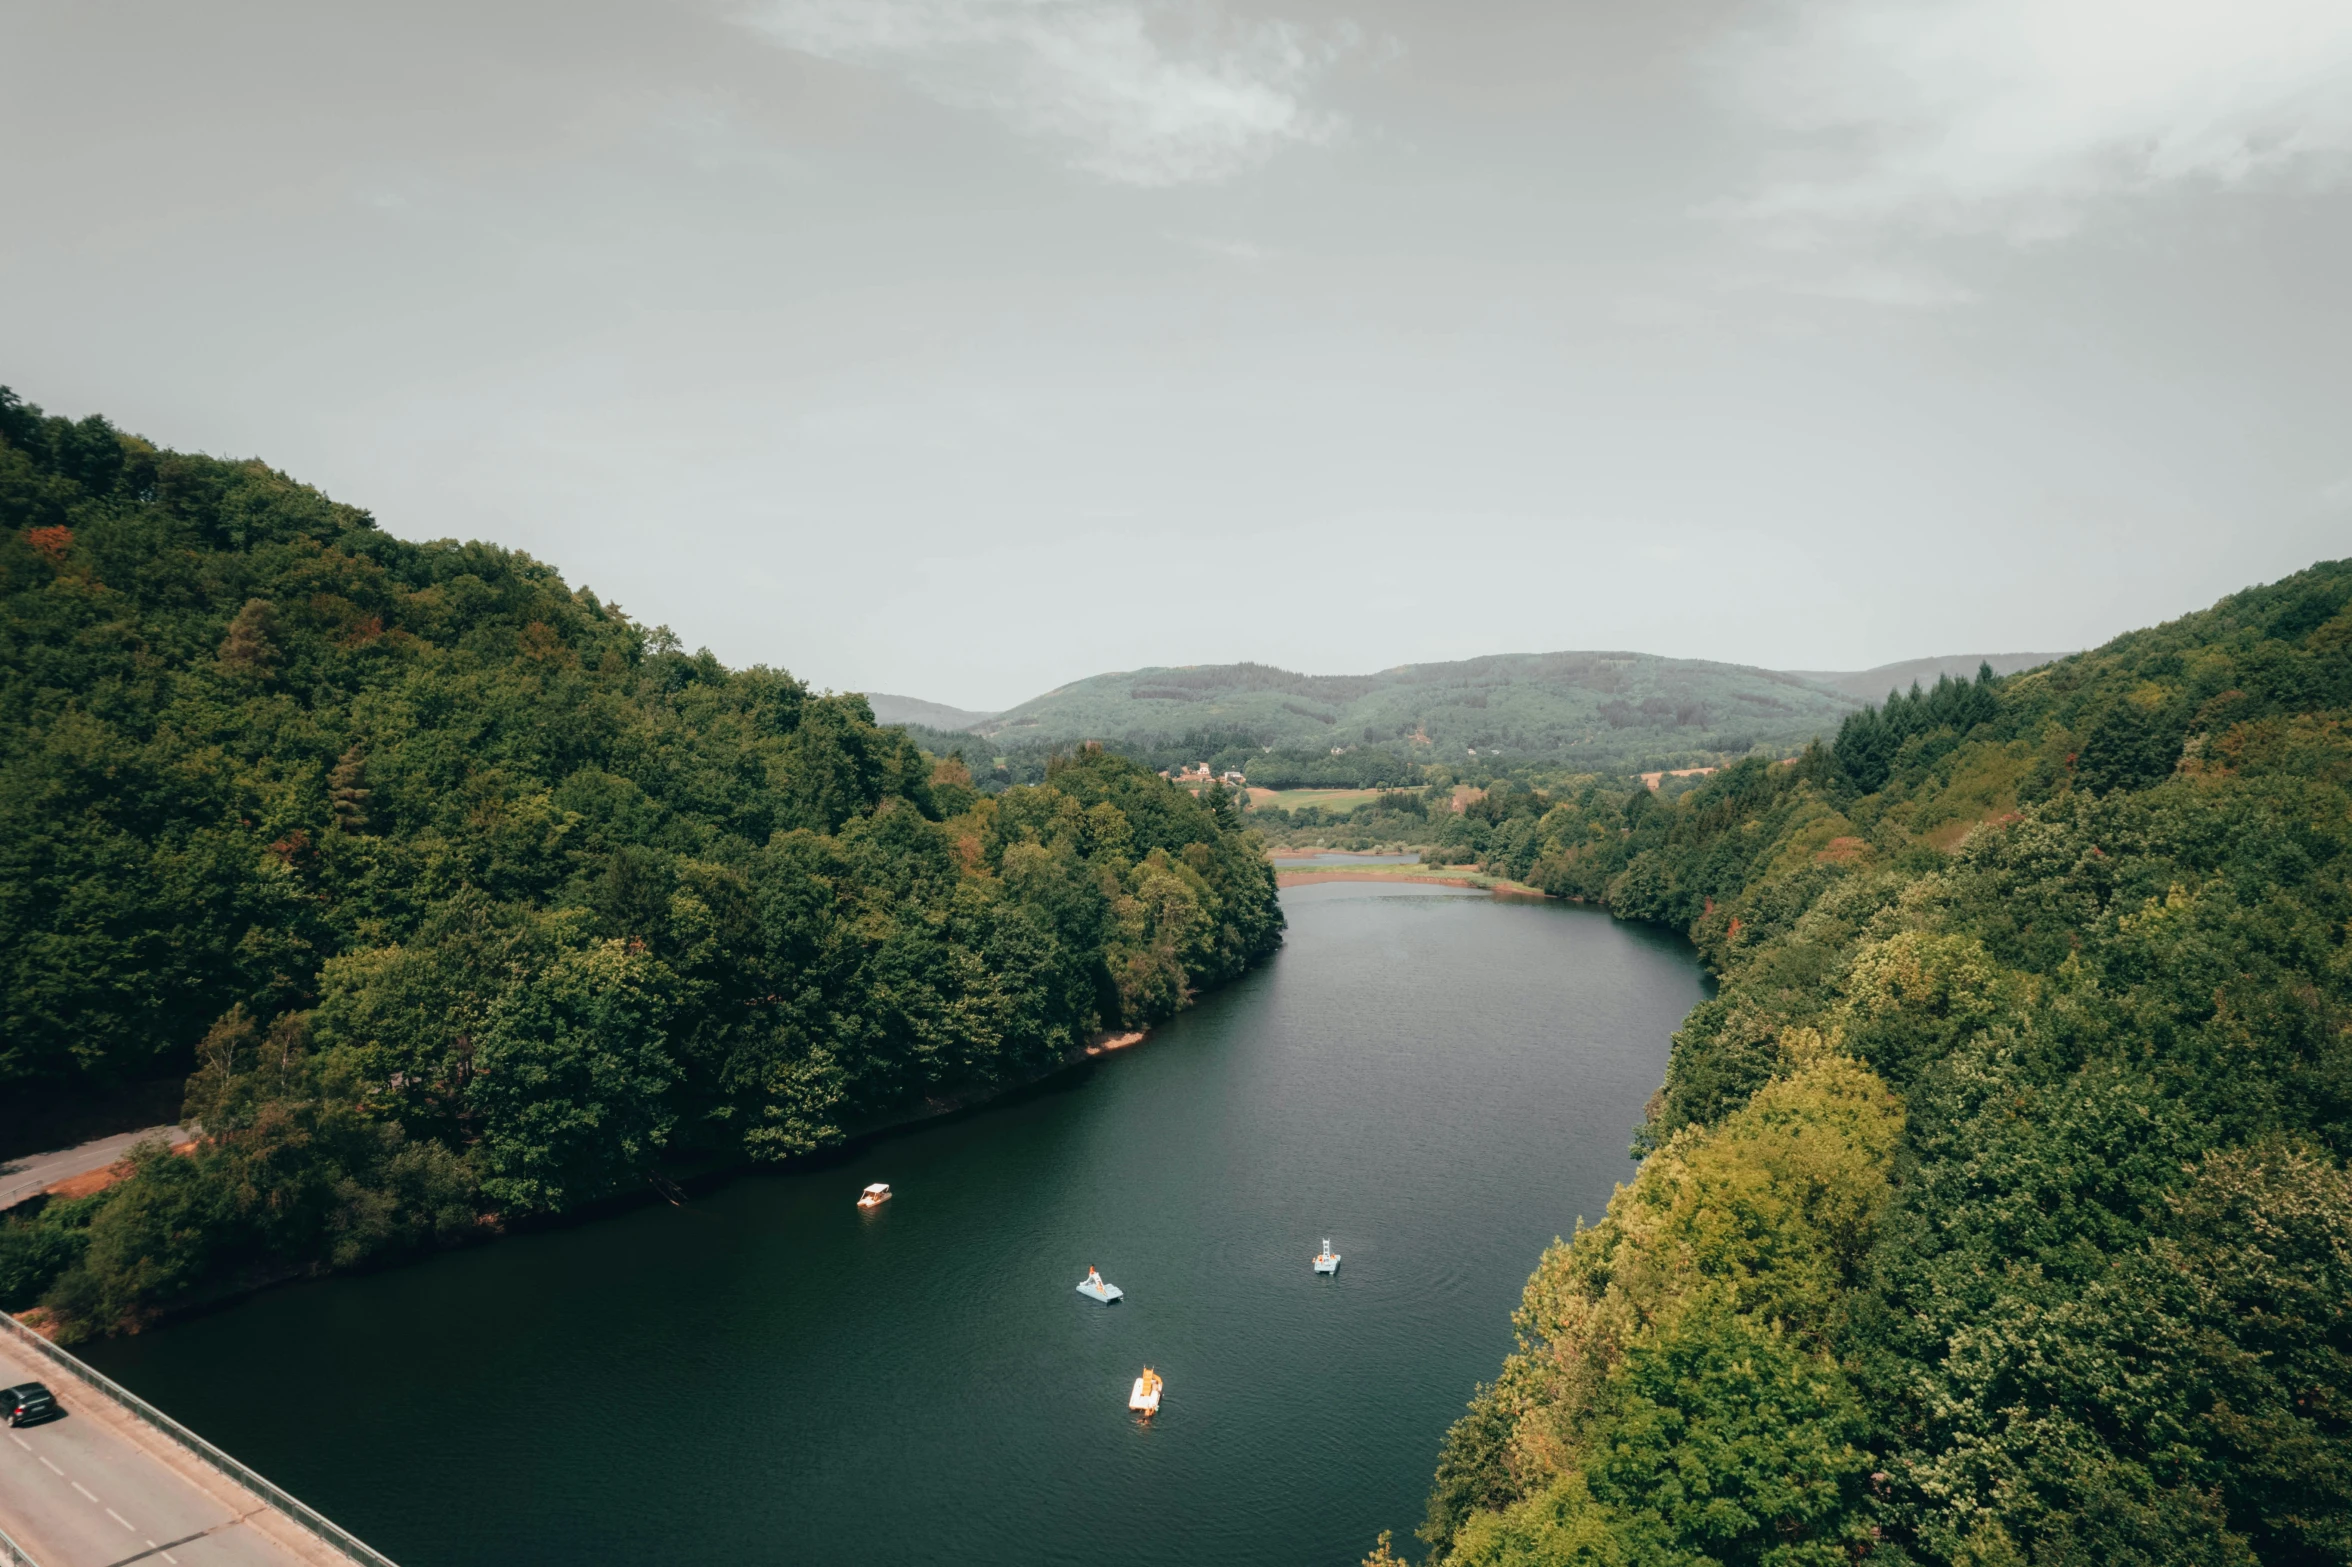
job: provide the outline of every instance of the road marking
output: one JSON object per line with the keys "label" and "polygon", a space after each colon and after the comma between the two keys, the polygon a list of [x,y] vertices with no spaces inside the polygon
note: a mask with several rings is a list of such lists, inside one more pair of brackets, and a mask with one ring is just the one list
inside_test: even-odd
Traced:
{"label": "road marking", "polygon": [[99,1499],[79,1482],[69,1482],[72,1486],[94,1504],[98,1503]]}
{"label": "road marking", "polygon": [[63,1478],[64,1472],[44,1455],[38,1455],[42,1463],[54,1473]]}
{"label": "road marking", "polygon": [[[120,1559],[109,1567],[128,1567],[132,1563],[143,1561],[153,1556],[159,1556],[173,1567],[179,1567],[176,1557],[172,1556],[167,1546],[160,1546],[150,1539],[146,1541],[148,1549]],[[222,1524],[176,1539],[168,1544],[172,1546],[184,1545],[229,1527],[242,1520],[232,1519]]]}
{"label": "road marking", "polygon": [[30,1444],[24,1440],[21,1436],[12,1431],[10,1434],[12,1440],[29,1452],[33,1450]]}
{"label": "road marking", "polygon": [[112,1517],[128,1531],[136,1533],[135,1527],[126,1519],[112,1509],[107,1507],[108,1516]]}

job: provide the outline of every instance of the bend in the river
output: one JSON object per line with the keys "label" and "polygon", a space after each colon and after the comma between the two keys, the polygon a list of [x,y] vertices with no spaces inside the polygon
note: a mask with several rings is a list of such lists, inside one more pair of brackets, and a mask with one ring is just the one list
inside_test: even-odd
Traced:
{"label": "bend in the river", "polygon": [[[481,1567],[527,1560],[1045,1564],[1354,1563],[1379,1530],[1416,1524],[1440,1436],[1509,1344],[1509,1313],[1541,1247],[1605,1205],[1677,1023],[1704,991],[1682,942],[1583,908],[1510,902],[1433,887],[1329,883],[1286,892],[1290,940],[1273,962],[1127,1050],[980,1113],[890,1136],[829,1167],[740,1179],[681,1208],[656,1206],[379,1273],[287,1288],[90,1353],[96,1363],[412,1567]],[[1147,1362],[1166,1376],[1164,1411],[1146,1426],[1124,1408],[1129,1383]],[[1074,1292],[1090,1263],[1127,1294],[1108,1308]],[[897,1200],[864,1214],[851,1201],[873,1179],[892,1183]],[[1344,1261],[1334,1278],[1309,1266],[1325,1235]]]}

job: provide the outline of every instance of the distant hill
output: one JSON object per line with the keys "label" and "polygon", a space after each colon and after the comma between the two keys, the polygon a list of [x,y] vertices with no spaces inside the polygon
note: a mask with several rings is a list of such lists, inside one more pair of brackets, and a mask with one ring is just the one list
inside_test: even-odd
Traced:
{"label": "distant hill", "polygon": [[1949,674],[1956,678],[1973,678],[1982,664],[1989,663],[1997,676],[2031,669],[2070,655],[2057,652],[2027,652],[2023,653],[1973,653],[1909,660],[1851,672],[1811,671],[1783,671],[1793,677],[1874,703],[1883,700],[1890,690],[1906,690],[1914,682],[1931,687],[1940,675]]}
{"label": "distant hill", "polygon": [[994,713],[978,712],[906,696],[868,691],[866,698],[874,713],[876,722],[883,725],[916,725],[940,731],[956,731],[970,729],[995,717]]}
{"label": "distant hill", "polygon": [[1261,749],[1323,753],[1375,746],[1417,760],[1457,761],[1468,755],[1545,759],[1602,768],[1743,754],[1755,746],[1788,751],[1834,731],[1856,700],[1794,676],[1765,669],[1628,652],[1564,652],[1494,656],[1455,662],[1407,665],[1363,676],[1310,676],[1255,663],[1155,668],[1098,675],[1048,692],[973,726],[1006,749],[1098,739],[1141,750],[1181,743],[1189,736],[1245,736]]}
{"label": "distant hill", "polygon": [[1829,738],[1853,708],[1946,673],[1969,679],[1983,662],[2005,675],[2064,657],[2054,653],[1959,654],[1893,663],[1862,671],[1787,671],[1628,652],[1554,652],[1400,666],[1368,675],[1314,676],[1254,663],[1149,668],[1093,675],[993,715],[892,694],[869,693],[878,723],[912,726],[935,749],[959,732],[989,738],[999,754],[1020,755],[1097,739],[1138,756],[1246,765],[1253,752],[1327,756],[1380,751],[1406,761],[1539,760],[1604,771],[1712,762],[1760,747],[1789,754],[1816,736]]}

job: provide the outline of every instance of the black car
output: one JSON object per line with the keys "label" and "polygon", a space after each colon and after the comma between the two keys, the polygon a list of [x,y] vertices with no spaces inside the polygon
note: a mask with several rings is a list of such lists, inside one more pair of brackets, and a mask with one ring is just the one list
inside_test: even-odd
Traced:
{"label": "black car", "polygon": [[57,1415],[60,1411],[53,1394],[45,1385],[37,1382],[29,1382],[0,1390],[0,1418],[10,1427],[32,1424]]}

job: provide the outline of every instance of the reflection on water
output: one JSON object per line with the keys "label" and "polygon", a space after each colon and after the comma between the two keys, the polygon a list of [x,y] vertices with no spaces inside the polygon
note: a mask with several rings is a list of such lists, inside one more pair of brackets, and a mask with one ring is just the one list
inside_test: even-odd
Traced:
{"label": "reflection on water", "polygon": [[[1286,892],[1291,940],[1275,962],[1125,1053],[1104,1057],[1006,1105],[883,1140],[828,1168],[740,1179],[679,1209],[660,1205],[377,1274],[297,1286],[93,1352],[102,1367],[412,1567],[576,1560],[627,1562],[1354,1564],[1382,1527],[1406,1536],[1419,1517],[1441,1433],[1509,1345],[1509,1313],[1542,1245],[1605,1205],[1642,1105],[1661,1078],[1670,1032],[1702,990],[1686,947],[1584,909],[1502,902],[1434,887],[1329,883]],[[1167,1379],[1162,1413],[1143,1424],[1124,1405],[1145,1364]],[[1127,1293],[1108,1308],[1075,1293],[1090,1264]],[[852,1205],[866,1182],[889,1181],[895,1200],[869,1213]],[[1345,1259],[1336,1277],[1311,1271],[1323,1236]]]}

